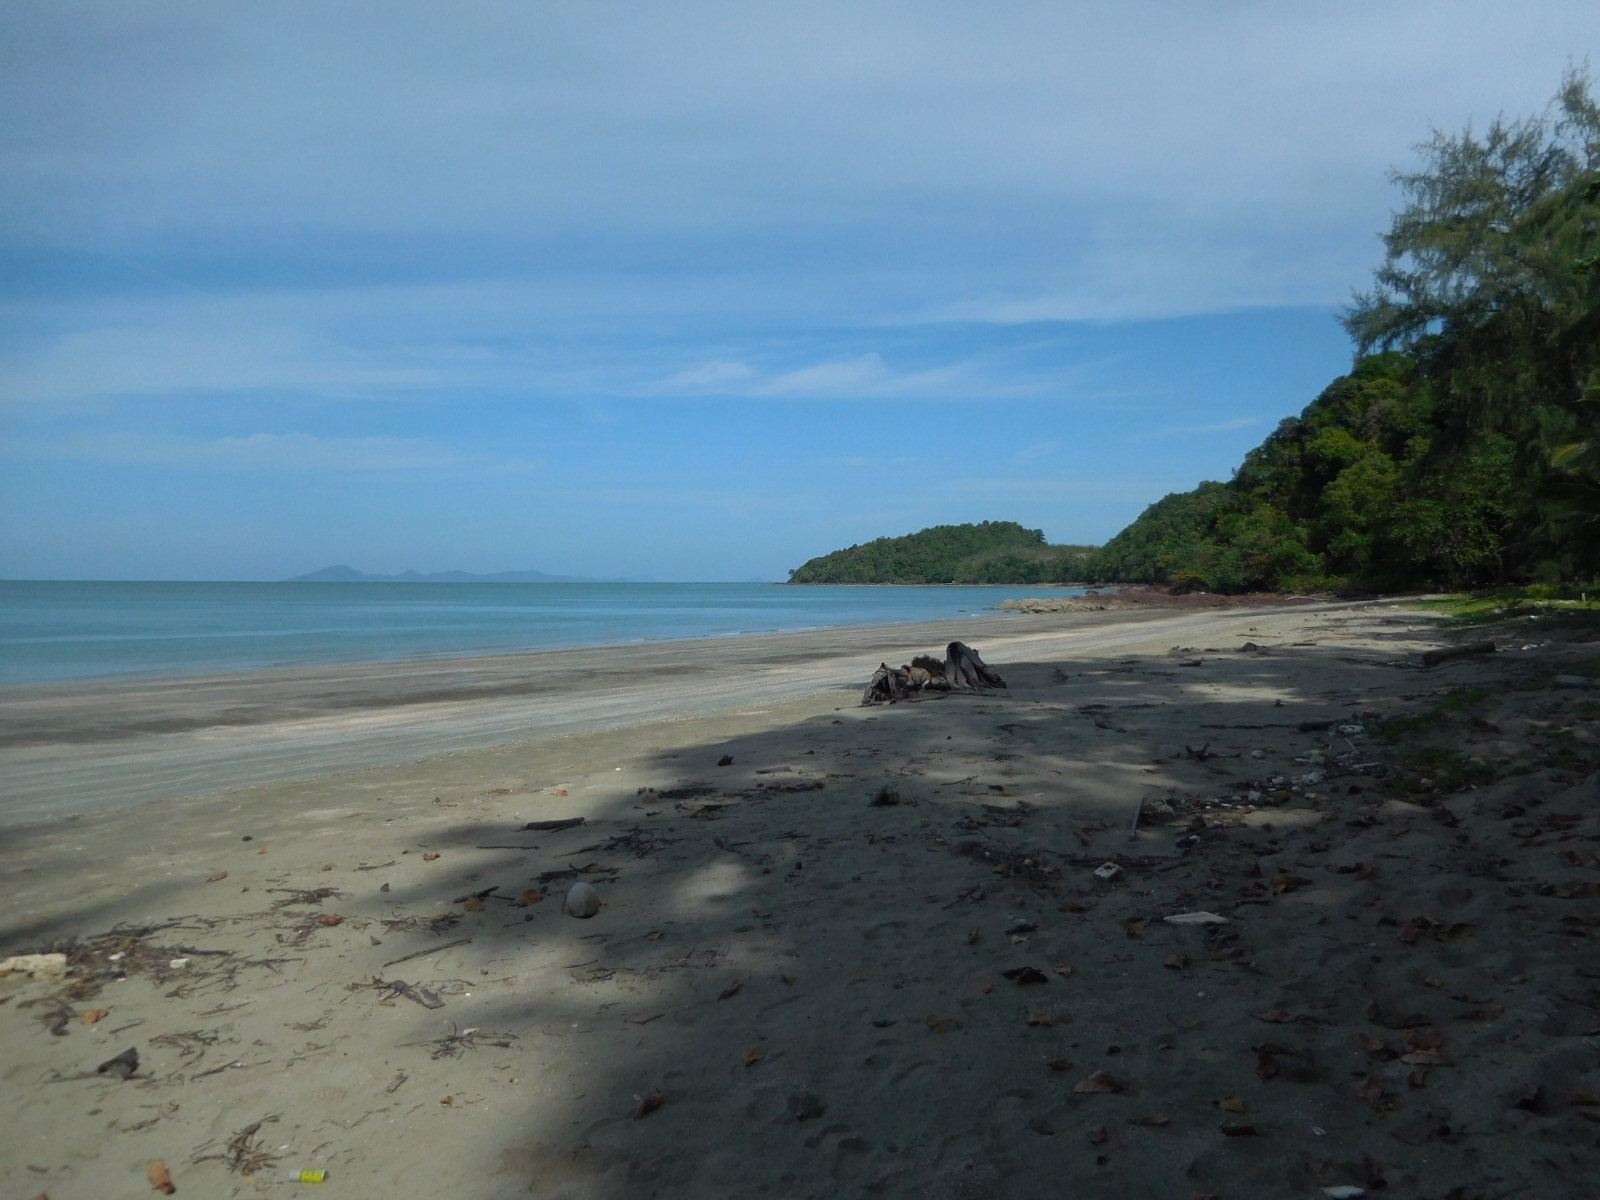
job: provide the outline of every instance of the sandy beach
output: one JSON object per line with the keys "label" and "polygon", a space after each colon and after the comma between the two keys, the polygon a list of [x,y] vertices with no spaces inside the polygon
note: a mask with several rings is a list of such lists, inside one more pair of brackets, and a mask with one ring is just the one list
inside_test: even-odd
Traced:
{"label": "sandy beach", "polygon": [[[158,1160],[181,1195],[250,1196],[286,1185],[290,1170],[326,1170],[316,1194],[351,1197],[1004,1197],[1587,1196],[1600,1172],[1600,811],[1595,690],[1558,681],[1595,673],[1596,644],[1534,626],[1459,633],[1398,601],[1212,610],[1056,614],[396,666],[0,692],[0,956],[64,953],[66,975],[0,974],[0,1195],[65,1200],[146,1195]],[[880,660],[896,665],[957,637],[978,648],[1008,688],[861,708],[860,690]],[[1423,667],[1424,651],[1487,636],[1497,651]],[[579,882],[598,893],[596,916],[567,916],[562,899]]]}

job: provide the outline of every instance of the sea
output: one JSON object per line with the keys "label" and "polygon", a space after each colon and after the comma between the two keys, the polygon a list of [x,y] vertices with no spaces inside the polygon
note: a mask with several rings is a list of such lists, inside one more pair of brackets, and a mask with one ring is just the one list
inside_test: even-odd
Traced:
{"label": "sea", "polygon": [[1027,593],[1019,587],[801,586],[750,583],[391,583],[0,581],[0,684],[15,685],[138,677],[207,675],[279,668],[434,659],[941,620],[993,615],[1001,599]]}

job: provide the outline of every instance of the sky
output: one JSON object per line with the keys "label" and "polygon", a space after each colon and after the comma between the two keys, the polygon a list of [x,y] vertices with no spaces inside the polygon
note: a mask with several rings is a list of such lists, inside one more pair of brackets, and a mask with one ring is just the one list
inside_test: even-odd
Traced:
{"label": "sky", "polygon": [[1415,166],[1425,137],[1543,111],[1567,70],[1587,65],[1600,43],[1594,0],[1327,0],[1056,0],[1052,2],[643,0],[6,0],[0,13],[0,578],[275,579],[341,563],[367,571],[514,570],[664,580],[779,580],[815,554],[939,523],[1012,519],[1064,543],[1102,543],[1163,495],[1229,476],[1244,454],[1352,364],[1338,312],[1370,278],[1399,195],[1389,172]]}

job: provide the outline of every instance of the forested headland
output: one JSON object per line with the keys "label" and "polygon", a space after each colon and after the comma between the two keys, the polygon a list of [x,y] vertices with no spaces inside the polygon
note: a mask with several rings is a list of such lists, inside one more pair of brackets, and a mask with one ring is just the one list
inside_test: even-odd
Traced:
{"label": "forested headland", "polygon": [[1230,479],[1164,497],[1101,548],[1047,546],[1042,532],[1008,522],[936,527],[907,537],[886,538],[811,560],[791,575],[796,583],[947,583],[1143,582],[1210,591],[1467,588],[1506,583],[1556,583],[1600,577],[1600,113],[1586,76],[1572,73],[1545,114],[1455,134],[1435,133],[1423,146],[1420,168],[1393,177],[1405,201],[1383,238],[1386,252],[1369,289],[1357,293],[1341,319],[1356,348],[1354,367],[1248,454]]}
{"label": "forested headland", "polygon": [[1370,289],[1358,294],[1342,318],[1359,355],[1355,367],[1248,454],[1232,479],[1164,497],[1104,547],[1089,572],[1100,579],[1150,582],[1225,592],[1343,587],[1388,590],[1591,579],[1600,573],[1600,113],[1585,77],[1569,75],[1546,115],[1513,122],[1498,119],[1481,135],[1435,133],[1423,147],[1422,168],[1393,177],[1407,200],[1385,237],[1386,254]]}
{"label": "forested headland", "polygon": [[812,559],[790,573],[790,584],[856,584],[869,583],[928,584],[1048,583],[1081,578],[1093,547],[1048,545],[1041,530],[1029,530],[1014,522],[986,521],[977,524],[939,525],[906,536],[881,538]]}

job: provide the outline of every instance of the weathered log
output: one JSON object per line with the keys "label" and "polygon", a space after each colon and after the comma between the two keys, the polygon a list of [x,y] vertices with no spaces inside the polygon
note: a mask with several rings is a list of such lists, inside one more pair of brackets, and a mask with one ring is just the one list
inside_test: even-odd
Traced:
{"label": "weathered log", "polygon": [[1430,668],[1443,662],[1462,657],[1492,653],[1496,652],[1496,644],[1491,641],[1482,641],[1427,651],[1420,656],[1423,667]]}

